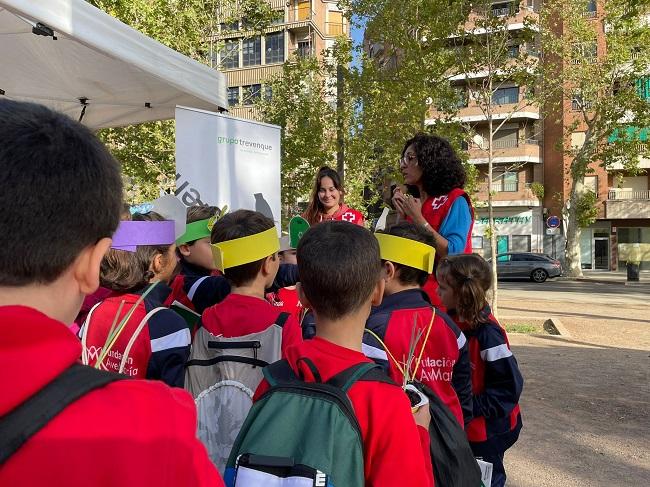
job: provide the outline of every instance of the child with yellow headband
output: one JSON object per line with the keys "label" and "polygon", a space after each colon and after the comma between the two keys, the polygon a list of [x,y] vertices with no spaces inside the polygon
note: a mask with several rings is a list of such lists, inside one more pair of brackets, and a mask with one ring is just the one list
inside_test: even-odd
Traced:
{"label": "child with yellow headband", "polygon": [[247,210],[238,210],[223,217],[215,223],[211,233],[212,249],[215,267],[221,271],[230,284],[230,294],[221,302],[204,310],[194,337],[190,359],[187,364],[186,387],[196,399],[198,414],[198,436],[205,444],[212,461],[223,471],[235,437],[251,406],[253,393],[261,381],[263,367],[280,359],[288,346],[302,342],[301,329],[295,317],[274,307],[265,298],[265,290],[272,286],[279,268],[280,241],[273,221],[258,212]]}
{"label": "child with yellow headband", "polygon": [[[219,210],[216,206],[198,205],[187,208],[187,231],[176,241],[179,257],[180,271],[171,284],[172,292],[165,304],[170,305],[176,301],[201,314],[208,308],[222,301],[230,292],[230,282],[223,277],[215,266],[212,256],[210,236],[213,220]],[[280,265],[275,281],[268,287],[275,289],[295,285],[298,279],[297,265]]]}
{"label": "child with yellow headband", "polygon": [[[432,236],[416,225],[405,222],[390,227],[386,233],[377,233],[386,282],[382,303],[373,309],[367,322],[364,337],[364,353],[385,368],[396,382],[402,383],[405,375],[426,385],[435,392],[455,416],[461,426],[468,423],[472,416],[472,403],[469,359],[466,339],[462,332],[449,316],[433,306],[422,288],[431,273],[435,256]],[[415,356],[422,358],[409,364],[404,363],[410,352],[413,344]],[[414,326],[419,340],[412,344]]]}

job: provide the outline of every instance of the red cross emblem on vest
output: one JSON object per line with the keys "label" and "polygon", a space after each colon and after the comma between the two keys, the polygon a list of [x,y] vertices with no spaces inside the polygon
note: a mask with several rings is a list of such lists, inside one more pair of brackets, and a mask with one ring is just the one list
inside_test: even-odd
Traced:
{"label": "red cross emblem on vest", "polygon": [[347,212],[342,215],[342,220],[349,222],[354,222],[355,218],[355,217],[354,213],[350,212]]}
{"label": "red cross emblem on vest", "polygon": [[448,198],[448,196],[447,195],[443,195],[433,199],[431,205],[434,210],[438,210],[439,209],[444,205]]}

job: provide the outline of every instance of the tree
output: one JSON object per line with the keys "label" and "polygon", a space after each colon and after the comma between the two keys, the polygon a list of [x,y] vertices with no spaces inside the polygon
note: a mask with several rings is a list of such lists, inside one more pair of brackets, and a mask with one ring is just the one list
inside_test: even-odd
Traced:
{"label": "tree", "polygon": [[[268,26],[276,15],[268,3],[263,0],[89,0],[90,3],[134,28],[173,49],[198,61],[216,67],[214,52],[223,47],[223,43],[214,41],[218,23],[231,23],[236,20],[246,17],[248,33],[253,35]],[[134,203],[158,197],[160,191],[172,192],[175,186],[175,156],[174,121],[170,120],[102,130],[99,135],[122,165],[125,182],[127,200]]]}
{"label": "tree", "polygon": [[594,196],[585,191],[584,178],[599,166],[610,169],[616,164],[633,173],[638,170],[638,161],[645,148],[638,142],[641,130],[650,126],[650,80],[648,70],[650,63],[650,29],[646,20],[650,3],[646,0],[609,0],[605,2],[587,2],[579,0],[548,0],[541,16],[541,45],[545,57],[540,94],[547,107],[547,121],[562,125],[562,137],[557,146],[564,158],[566,169],[564,176],[569,189],[567,198],[562,195],[566,224],[566,262],[570,276],[582,276],[580,245],[581,228],[593,222],[597,214],[593,209]]}
{"label": "tree", "polygon": [[[487,236],[490,242],[493,284],[490,299],[493,312],[498,313],[497,249],[497,235],[494,217],[493,192],[495,150],[494,137],[518,113],[534,104],[533,89],[539,63],[535,45],[536,23],[532,13],[523,17],[523,28],[515,30],[509,28],[514,16],[523,14],[518,0],[508,4],[506,8],[496,8],[490,0],[481,0],[472,4],[472,11],[466,22],[460,25],[456,34],[449,39],[449,47],[455,56],[455,66],[447,73],[458,92],[454,101],[457,106],[467,106],[469,102],[480,110],[482,120],[466,127],[467,132],[473,135],[474,147],[487,155],[487,191],[488,227]],[[450,109],[442,106],[443,112]]]}

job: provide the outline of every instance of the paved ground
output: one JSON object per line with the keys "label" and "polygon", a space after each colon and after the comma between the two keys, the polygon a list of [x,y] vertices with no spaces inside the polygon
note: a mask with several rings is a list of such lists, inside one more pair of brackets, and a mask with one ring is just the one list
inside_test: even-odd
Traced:
{"label": "paved ground", "polygon": [[520,441],[505,455],[510,487],[645,486],[650,484],[650,310],[649,306],[650,286],[635,287],[589,282],[551,281],[540,285],[527,282],[501,282],[500,314],[511,316],[559,316],[571,335],[572,339],[511,335],[511,342],[526,381],[521,403],[524,422],[524,428]]}

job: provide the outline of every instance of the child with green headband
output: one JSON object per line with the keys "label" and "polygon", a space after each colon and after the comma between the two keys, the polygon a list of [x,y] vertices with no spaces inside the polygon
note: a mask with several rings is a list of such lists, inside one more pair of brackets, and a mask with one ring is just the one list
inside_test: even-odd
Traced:
{"label": "child with green headband", "polygon": [[[210,245],[210,237],[213,220],[220,209],[214,206],[200,205],[187,208],[187,230],[177,241],[178,253],[180,260],[180,272],[171,284],[172,292],[165,304],[170,305],[176,301],[201,314],[208,308],[222,301],[230,292],[230,284],[218,271],[213,261]],[[293,265],[281,265],[276,280],[270,287],[277,289],[287,286],[295,285],[298,279],[297,266]]]}

